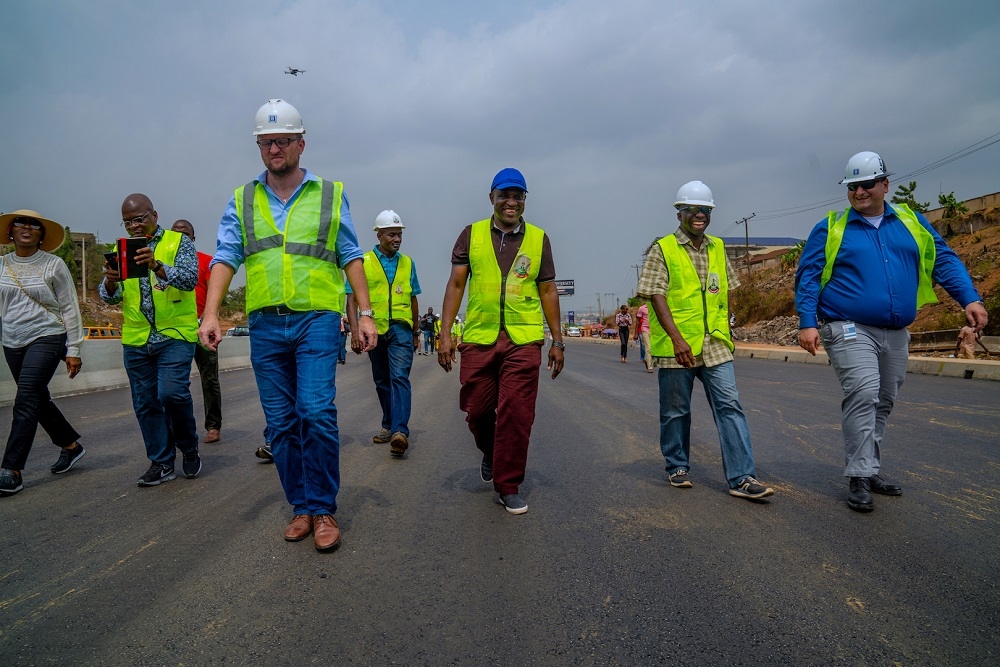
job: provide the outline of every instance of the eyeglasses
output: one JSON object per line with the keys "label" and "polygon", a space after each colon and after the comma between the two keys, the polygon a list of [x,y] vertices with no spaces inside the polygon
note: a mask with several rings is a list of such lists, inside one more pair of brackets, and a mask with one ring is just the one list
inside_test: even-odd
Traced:
{"label": "eyeglasses", "polygon": [[694,215],[695,215],[699,212],[707,216],[711,215],[712,211],[712,207],[702,205],[704,206],[686,206],[678,207],[678,211],[682,212],[689,211]]}
{"label": "eyeglasses", "polygon": [[26,227],[35,230],[40,230],[44,226],[40,222],[32,218],[18,217],[13,220],[12,223],[14,227],[24,228]]}
{"label": "eyeglasses", "polygon": [[288,147],[293,142],[297,142],[301,140],[301,137],[295,137],[291,138],[285,137],[273,139],[258,139],[256,142],[261,149],[269,149],[273,143],[274,144],[283,149]]}
{"label": "eyeglasses", "polygon": [[885,178],[878,178],[869,180],[847,184],[847,188],[850,192],[854,192],[860,188],[866,190],[871,190],[878,184],[886,180]]}
{"label": "eyeglasses", "polygon": [[148,210],[143,215],[128,219],[122,221],[122,226],[127,228],[129,227],[143,224],[147,216],[153,211]]}
{"label": "eyeglasses", "polygon": [[511,200],[521,202],[525,201],[526,197],[526,192],[520,191],[510,192],[500,191],[496,191],[494,196],[498,201]]}

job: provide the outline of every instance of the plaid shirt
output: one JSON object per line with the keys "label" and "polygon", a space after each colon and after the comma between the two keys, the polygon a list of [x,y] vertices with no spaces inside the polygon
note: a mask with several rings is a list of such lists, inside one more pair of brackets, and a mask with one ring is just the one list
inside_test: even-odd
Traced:
{"label": "plaid shirt", "polygon": [[[654,243],[647,255],[638,284],[637,294],[640,298],[651,299],[653,294],[660,294],[666,297],[670,287],[670,276],[659,243]],[[702,290],[705,289],[708,271],[708,243],[702,243],[701,248],[697,250],[683,231],[679,229],[673,233],[678,242],[687,252],[701,281]],[[718,339],[706,334],[702,355],[695,357],[696,366],[716,366],[732,360],[733,356],[728,347]],[[663,368],[684,368],[674,357],[654,357],[651,366]],[[733,270],[727,255],[726,269],[730,291],[740,286],[737,273]],[[651,311],[650,317],[656,317]]]}

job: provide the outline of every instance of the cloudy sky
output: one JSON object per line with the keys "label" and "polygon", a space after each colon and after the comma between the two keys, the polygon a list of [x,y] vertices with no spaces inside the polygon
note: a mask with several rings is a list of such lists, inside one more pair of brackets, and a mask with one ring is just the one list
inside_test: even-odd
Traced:
{"label": "cloudy sky", "polygon": [[[120,201],[134,190],[149,194],[166,226],[182,216],[196,224],[199,250],[213,252],[216,225],[233,190],[263,170],[251,133],[254,113],[268,98],[281,97],[298,106],[308,131],[303,164],[323,177],[343,181],[363,245],[374,245],[373,219],[384,208],[396,209],[407,226],[402,250],[414,258],[425,293],[420,303],[440,307],[452,245],[464,225],[489,215],[488,187],[495,172],[510,165],[523,170],[530,190],[525,217],[546,230],[552,239],[559,278],[576,280],[576,296],[563,299],[563,309],[585,313],[606,295],[623,300],[633,293],[641,253],[654,238],[677,228],[671,205],[679,185],[697,178],[711,185],[717,205],[710,233],[743,236],[733,222],[754,213],[750,235],[804,237],[827,208],[847,206],[841,179],[847,158],[859,150],[876,150],[901,177],[1000,133],[1000,4],[995,1],[825,1],[509,0],[498,4],[464,0],[273,0],[141,2],[33,0],[4,7],[5,38],[0,44],[0,116],[3,120],[0,210],[30,208],[107,241],[120,235]],[[963,199],[1000,190],[1000,143],[917,177],[919,200],[936,202],[939,190]],[[282,73],[288,65],[308,70],[297,78]]]}

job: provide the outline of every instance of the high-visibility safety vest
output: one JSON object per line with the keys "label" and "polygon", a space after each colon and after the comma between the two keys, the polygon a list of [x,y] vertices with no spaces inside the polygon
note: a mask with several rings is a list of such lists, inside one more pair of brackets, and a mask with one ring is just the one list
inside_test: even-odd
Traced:
{"label": "high-visibility safety vest", "polygon": [[543,314],[536,279],[541,263],[544,235],[544,230],[524,222],[524,235],[518,256],[506,276],[502,276],[491,237],[492,219],[486,219],[473,224],[471,228],[469,253],[470,267],[469,293],[463,342],[475,344],[494,344],[498,338],[502,316],[504,327],[512,342],[519,345],[544,340]]}
{"label": "high-visibility safety vest", "polygon": [[365,253],[363,258],[372,310],[377,333],[381,335],[387,332],[390,322],[399,321],[412,328],[413,317],[411,308],[412,288],[411,284],[412,262],[410,258],[400,253],[395,253],[399,257],[393,283],[389,284],[387,275],[376,252],[372,250]]}
{"label": "high-visibility safety vest", "polygon": [[451,328],[451,335],[454,337],[461,336],[463,332],[463,327],[462,323],[456,320],[453,324]]}
{"label": "high-visibility safety vest", "polygon": [[[920,223],[915,213],[905,204],[895,204],[894,209],[898,218],[913,237],[920,255],[917,297],[917,309],[929,303],[936,303],[938,300],[933,289],[933,271],[936,259],[936,249],[934,237]],[[835,267],[835,263],[843,238],[851,207],[841,212],[829,211],[827,222],[828,229],[825,250],[825,263],[821,276],[821,291],[830,280]]]}
{"label": "high-visibility safety vest", "polygon": [[[156,331],[173,339],[196,342],[198,325],[195,291],[180,290],[169,285],[164,289],[151,288],[155,283],[152,271],[149,271]],[[122,343],[129,346],[141,346],[147,343],[151,330],[150,323],[141,311],[141,295],[139,280],[124,280]],[[183,235],[171,230],[164,230],[154,250],[154,259],[174,267]]]}
{"label": "high-visibility safety vest", "polygon": [[[701,355],[706,334],[722,341],[732,351],[735,347],[731,339],[728,310],[728,278],[724,244],[720,238],[705,235],[703,243],[707,243],[708,273],[704,287],[687,251],[679,244],[675,235],[671,234],[659,239],[659,244],[670,276],[670,286],[667,296],[667,304],[674,322],[686,343],[690,346],[693,357]],[[659,357],[676,357],[672,341],[655,316],[650,316],[650,343],[651,355]]]}
{"label": "high-visibility safety vest", "polygon": [[342,183],[323,180],[305,182],[296,201],[288,212],[284,232],[279,231],[273,219],[264,185],[256,180],[235,190],[235,204],[242,230],[246,271],[246,307],[248,313],[268,306],[283,305],[294,311],[326,311],[343,312],[345,300],[344,278],[339,266],[336,245],[339,228],[343,189]]}

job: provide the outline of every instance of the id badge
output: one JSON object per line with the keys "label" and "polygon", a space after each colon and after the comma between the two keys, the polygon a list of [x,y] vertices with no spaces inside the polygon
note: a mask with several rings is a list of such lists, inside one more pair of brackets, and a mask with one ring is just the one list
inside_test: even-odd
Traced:
{"label": "id badge", "polygon": [[856,340],[857,336],[856,326],[854,322],[845,322],[842,327],[844,339],[846,341],[851,341]]}

